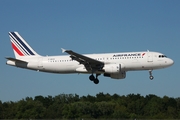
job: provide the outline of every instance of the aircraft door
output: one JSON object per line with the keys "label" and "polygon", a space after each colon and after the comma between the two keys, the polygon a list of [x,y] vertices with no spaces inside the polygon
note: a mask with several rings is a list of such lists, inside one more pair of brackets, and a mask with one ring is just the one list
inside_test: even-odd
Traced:
{"label": "aircraft door", "polygon": [[147,54],[147,61],[149,62],[153,62],[153,53],[149,52],[147,52],[148,56]]}

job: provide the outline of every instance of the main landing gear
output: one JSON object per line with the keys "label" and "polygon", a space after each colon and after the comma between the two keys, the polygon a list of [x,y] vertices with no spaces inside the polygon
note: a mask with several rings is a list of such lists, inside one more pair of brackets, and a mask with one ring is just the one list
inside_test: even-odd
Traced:
{"label": "main landing gear", "polygon": [[152,70],[149,70],[149,73],[150,77],[149,75],[150,80],[153,80],[154,78],[152,75]]}
{"label": "main landing gear", "polygon": [[96,74],[96,76],[95,78],[93,74],[89,76],[89,79],[95,83],[96,84],[100,83],[99,82],[98,77],[100,74]]}

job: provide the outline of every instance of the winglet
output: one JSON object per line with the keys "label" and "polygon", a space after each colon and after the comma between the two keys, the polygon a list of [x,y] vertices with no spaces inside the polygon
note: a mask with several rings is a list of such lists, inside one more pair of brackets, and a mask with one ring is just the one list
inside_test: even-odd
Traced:
{"label": "winglet", "polygon": [[66,50],[65,49],[61,48],[63,54]]}

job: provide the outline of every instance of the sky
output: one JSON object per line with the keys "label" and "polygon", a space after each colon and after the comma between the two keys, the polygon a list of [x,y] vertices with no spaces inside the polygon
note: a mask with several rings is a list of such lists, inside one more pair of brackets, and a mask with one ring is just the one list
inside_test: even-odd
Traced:
{"label": "sky", "polygon": [[[77,94],[81,96],[93,95],[94,96],[100,92],[106,93],[123,95],[134,94],[140,94],[144,96],[151,94],[154,94],[161,97],[166,96],[177,98],[180,97],[180,81],[179,76],[180,58],[178,53],[180,49],[179,47],[180,43],[180,0],[174,0],[173,1],[167,0],[112,0],[40,0],[1,0],[0,3],[0,72],[0,99],[2,102],[13,101],[17,101],[27,97],[34,97],[39,95],[46,96],[55,96],[61,94]],[[99,76],[100,83],[96,85],[89,80],[89,74],[52,74],[22,69],[6,65],[6,61],[5,56],[14,57],[8,34],[11,31],[17,31],[31,46],[36,52],[42,55],[63,55],[66,53],[62,53],[61,48],[70,49],[81,54],[96,53],[128,52],[135,51],[145,51],[147,50],[161,52],[175,61],[174,65],[166,69],[156,70],[153,71],[154,80],[149,80],[149,75],[148,71],[141,71],[127,72],[126,78],[121,80],[117,80],[102,76],[104,75]]]}

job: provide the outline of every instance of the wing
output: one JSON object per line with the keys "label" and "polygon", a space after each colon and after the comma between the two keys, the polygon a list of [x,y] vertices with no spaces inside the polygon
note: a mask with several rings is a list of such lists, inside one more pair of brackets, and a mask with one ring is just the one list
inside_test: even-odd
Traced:
{"label": "wing", "polygon": [[68,50],[62,49],[62,52],[65,52],[69,54],[73,61],[74,60],[75,60],[79,62],[79,63],[84,65],[87,71],[92,72],[99,71],[97,70],[102,70],[103,66],[104,68],[104,63],[102,62],[89,57],[79,54],[71,50]]}

